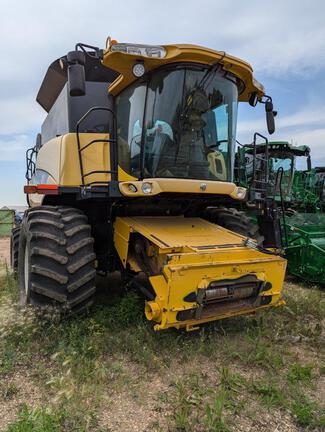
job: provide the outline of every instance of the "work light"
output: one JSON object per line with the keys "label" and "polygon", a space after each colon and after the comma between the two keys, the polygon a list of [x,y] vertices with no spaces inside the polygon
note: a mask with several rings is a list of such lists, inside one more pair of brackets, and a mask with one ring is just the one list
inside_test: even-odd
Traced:
{"label": "work light", "polygon": [[132,69],[132,71],[135,77],[139,78],[143,76],[145,72],[145,68],[143,64],[144,63],[135,63]]}

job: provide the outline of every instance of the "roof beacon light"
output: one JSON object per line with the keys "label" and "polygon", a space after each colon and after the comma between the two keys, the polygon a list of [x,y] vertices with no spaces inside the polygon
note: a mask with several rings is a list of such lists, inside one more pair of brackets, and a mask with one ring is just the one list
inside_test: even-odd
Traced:
{"label": "roof beacon light", "polygon": [[135,44],[118,43],[110,46],[110,50],[114,52],[115,51],[133,55],[146,57],[153,58],[164,58],[166,55],[166,51],[164,47],[158,46],[145,45]]}

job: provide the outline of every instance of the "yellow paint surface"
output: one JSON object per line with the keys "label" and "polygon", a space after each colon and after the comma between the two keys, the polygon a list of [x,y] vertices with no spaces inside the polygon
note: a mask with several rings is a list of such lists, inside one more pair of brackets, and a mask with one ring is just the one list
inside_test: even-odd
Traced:
{"label": "yellow paint surface", "polygon": [[[240,59],[225,53],[222,51],[218,51],[201,46],[185,44],[177,44],[175,45],[162,45],[166,51],[166,56],[163,58],[152,58],[140,57],[147,71],[153,70],[161,66],[177,62],[181,62],[196,63],[210,65],[219,61],[225,70],[234,74],[244,82],[245,88],[239,99],[241,101],[248,101],[249,97],[252,92],[257,92],[260,97],[264,94],[264,87],[253,79],[253,70],[250,64]],[[139,58],[138,55],[106,50],[103,61],[104,65],[120,73],[117,79],[110,85],[109,90],[111,94],[116,95],[137,79],[132,72],[132,67]]]}
{"label": "yellow paint surface", "polygon": [[[276,255],[264,253],[243,244],[245,237],[213,224],[199,218],[167,217],[128,217],[117,218],[114,229],[114,239],[116,249],[124,266],[127,267],[130,247],[132,243],[132,235],[136,233],[141,235],[152,243],[161,263],[161,272],[149,278],[156,295],[155,301],[147,303],[147,316],[154,316],[157,323],[154,329],[159,330],[171,327],[185,327],[189,329],[193,326],[205,322],[250,312],[262,308],[283,304],[281,293],[286,267],[286,260]],[[246,306],[234,312],[227,312],[220,314],[215,314],[199,319],[180,321],[176,318],[178,312],[199,307],[196,303],[184,301],[185,297],[191,292],[197,293],[199,288],[207,288],[210,282],[237,279],[247,275],[254,275],[263,284],[268,281],[271,285],[268,290],[259,294],[255,305]],[[272,296],[271,302],[266,305],[260,304],[262,296]],[[154,312],[150,311],[150,307],[154,308]]]}

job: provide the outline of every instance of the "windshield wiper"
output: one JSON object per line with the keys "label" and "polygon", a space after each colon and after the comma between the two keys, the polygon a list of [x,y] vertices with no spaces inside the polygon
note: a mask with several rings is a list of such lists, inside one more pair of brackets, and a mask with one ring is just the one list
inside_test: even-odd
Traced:
{"label": "windshield wiper", "polygon": [[212,78],[214,74],[219,68],[221,66],[221,62],[227,54],[224,52],[222,52],[222,57],[217,61],[211,65],[210,66],[205,73],[199,82],[199,83],[194,86],[192,90],[189,94],[185,101],[186,104],[184,108],[181,112],[180,118],[181,117],[186,117],[190,108],[190,103],[187,102],[190,100],[193,102],[193,97],[195,93],[201,91],[204,95],[207,86],[207,82],[209,85],[210,78]]}
{"label": "windshield wiper", "polygon": [[212,76],[214,72],[216,72],[221,65],[221,61],[225,58],[226,54],[227,53],[223,51],[222,53],[222,57],[210,66],[205,73],[196,87],[201,89],[204,90],[205,90],[207,80]]}

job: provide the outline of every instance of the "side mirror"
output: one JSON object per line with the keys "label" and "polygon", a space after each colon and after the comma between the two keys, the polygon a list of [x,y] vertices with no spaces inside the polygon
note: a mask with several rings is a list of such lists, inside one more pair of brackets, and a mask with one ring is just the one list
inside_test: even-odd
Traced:
{"label": "side mirror", "polygon": [[274,117],[275,117],[273,109],[273,104],[271,100],[267,100],[265,103],[266,120],[267,124],[268,133],[271,134],[273,134],[275,130],[275,122]]}
{"label": "side mirror", "polygon": [[80,51],[73,51],[68,53],[67,57],[68,65],[68,80],[69,92],[70,96],[81,96],[85,95],[86,91],[85,74],[85,70],[84,66],[85,62],[85,56],[84,52]]}
{"label": "side mirror", "polygon": [[256,92],[252,92],[250,96],[249,101],[250,106],[255,107],[257,105],[258,101],[258,97]]}

